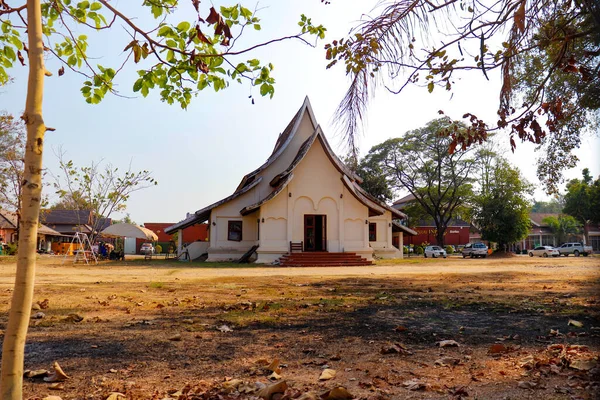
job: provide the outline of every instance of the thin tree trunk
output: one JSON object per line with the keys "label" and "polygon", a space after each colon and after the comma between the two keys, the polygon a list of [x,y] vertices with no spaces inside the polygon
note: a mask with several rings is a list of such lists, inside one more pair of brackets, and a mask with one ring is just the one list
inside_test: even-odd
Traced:
{"label": "thin tree trunk", "polygon": [[3,400],[22,399],[23,364],[25,344],[33,297],[36,259],[36,247],[42,185],[41,180],[43,140],[46,129],[42,117],[42,107],[44,76],[45,72],[43,54],[42,22],[40,0],[27,0],[29,73],[26,106],[23,118],[27,126],[27,139],[25,157],[25,165],[22,186],[21,214],[18,245],[17,270],[8,323],[3,341],[0,387]]}

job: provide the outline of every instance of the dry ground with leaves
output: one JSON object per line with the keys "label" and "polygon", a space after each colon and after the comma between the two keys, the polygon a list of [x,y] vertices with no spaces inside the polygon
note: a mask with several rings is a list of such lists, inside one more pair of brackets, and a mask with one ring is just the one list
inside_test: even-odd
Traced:
{"label": "dry ground with leaves", "polygon": [[[34,308],[30,327],[26,351],[26,370],[50,369],[56,360],[70,379],[60,383],[45,383],[42,376],[25,378],[25,398],[38,399],[54,394],[64,399],[234,399],[260,396],[274,400],[292,398],[344,399],[348,397],[378,399],[599,399],[600,307],[600,257],[544,259],[519,256],[503,259],[411,259],[382,263],[374,267],[308,268],[243,267],[214,264],[190,264],[159,260],[102,263],[98,266],[61,265],[62,258],[40,258]],[[5,327],[15,267],[11,259],[0,258],[0,329]],[[335,370],[334,378],[320,380],[324,370]],[[272,386],[283,379],[287,383]]]}

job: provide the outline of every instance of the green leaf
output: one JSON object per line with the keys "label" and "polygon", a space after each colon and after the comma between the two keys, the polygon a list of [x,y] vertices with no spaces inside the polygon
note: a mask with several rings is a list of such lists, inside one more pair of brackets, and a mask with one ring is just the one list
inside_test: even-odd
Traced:
{"label": "green leaf", "polygon": [[9,59],[13,61],[17,60],[16,59],[16,54],[13,49],[13,48],[9,46],[5,46],[3,51],[5,56]]}
{"label": "green leaf", "polygon": [[189,22],[185,21],[183,21],[177,25],[177,29],[180,31],[186,32],[190,29],[191,25]]}
{"label": "green leaf", "polygon": [[91,4],[90,8],[92,11],[96,11],[101,9],[102,7],[101,3],[95,2]]}
{"label": "green leaf", "polygon": [[268,83],[263,83],[260,87],[260,93],[262,96],[266,96],[270,91],[270,85],[266,84]]}
{"label": "green leaf", "polygon": [[434,82],[429,82],[427,88],[428,88],[428,92],[431,93],[433,92],[434,88]]}

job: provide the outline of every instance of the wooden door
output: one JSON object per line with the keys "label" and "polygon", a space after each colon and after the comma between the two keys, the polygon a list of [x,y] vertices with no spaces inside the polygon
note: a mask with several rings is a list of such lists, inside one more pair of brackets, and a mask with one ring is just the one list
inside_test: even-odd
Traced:
{"label": "wooden door", "polygon": [[327,251],[327,230],[326,215],[311,215],[304,215],[304,242],[305,244],[304,251]]}

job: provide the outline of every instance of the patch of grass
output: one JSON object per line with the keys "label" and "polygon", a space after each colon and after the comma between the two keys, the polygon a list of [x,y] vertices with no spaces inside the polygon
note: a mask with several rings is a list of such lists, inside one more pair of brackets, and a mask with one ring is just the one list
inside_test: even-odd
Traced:
{"label": "patch of grass", "polygon": [[281,323],[281,315],[275,315],[270,312],[262,312],[254,310],[234,310],[220,316],[220,319],[225,322],[233,325],[238,328],[242,328],[257,324],[275,326]]}
{"label": "patch of grass", "polygon": [[189,262],[174,260],[157,259],[147,260],[139,258],[141,259],[135,259],[123,261],[113,261],[108,265],[117,267],[122,266],[146,266],[160,268],[174,268],[178,269],[183,268],[205,268],[209,269],[218,268],[233,268],[237,269],[248,268],[257,268],[268,267],[268,265],[262,264],[249,264],[245,263],[241,264],[236,262]]}
{"label": "patch of grass", "polygon": [[151,282],[148,286],[149,288],[156,289],[160,289],[164,288],[164,283],[162,282]]}

